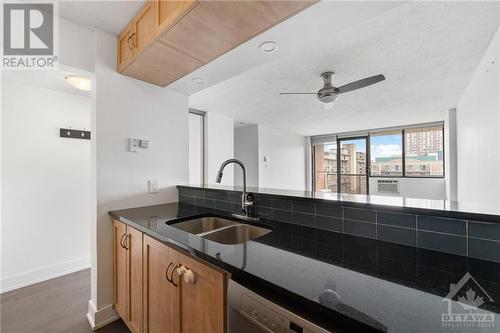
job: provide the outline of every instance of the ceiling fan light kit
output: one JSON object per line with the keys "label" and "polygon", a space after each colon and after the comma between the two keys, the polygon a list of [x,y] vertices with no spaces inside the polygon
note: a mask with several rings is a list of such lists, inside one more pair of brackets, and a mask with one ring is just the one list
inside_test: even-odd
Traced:
{"label": "ceiling fan light kit", "polygon": [[312,94],[317,95],[318,100],[326,104],[332,104],[337,99],[339,94],[348,92],[369,86],[382,81],[385,80],[385,76],[381,74],[359,80],[349,83],[339,87],[334,87],[332,83],[335,73],[330,71],[321,74],[324,83],[324,87],[316,93],[279,93],[282,95],[307,94]]}

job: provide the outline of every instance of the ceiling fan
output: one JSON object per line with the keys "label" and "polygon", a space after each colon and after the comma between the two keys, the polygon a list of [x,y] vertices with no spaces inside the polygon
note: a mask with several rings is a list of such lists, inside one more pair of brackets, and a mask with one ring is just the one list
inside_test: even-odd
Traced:
{"label": "ceiling fan", "polygon": [[334,76],[334,72],[325,72],[321,74],[325,86],[316,93],[299,93],[301,92],[280,93],[280,95],[317,95],[318,100],[333,107],[333,102],[337,99],[339,94],[341,94],[362,88],[366,87],[385,80],[384,75],[380,74],[352,82],[339,87],[334,87],[332,84],[332,80]]}

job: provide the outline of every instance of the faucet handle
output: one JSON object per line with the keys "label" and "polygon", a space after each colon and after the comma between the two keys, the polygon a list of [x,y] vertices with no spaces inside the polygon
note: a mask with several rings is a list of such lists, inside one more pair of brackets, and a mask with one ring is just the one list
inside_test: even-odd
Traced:
{"label": "faucet handle", "polygon": [[254,201],[253,195],[251,193],[247,193],[243,192],[241,198],[242,207],[247,207],[253,205]]}

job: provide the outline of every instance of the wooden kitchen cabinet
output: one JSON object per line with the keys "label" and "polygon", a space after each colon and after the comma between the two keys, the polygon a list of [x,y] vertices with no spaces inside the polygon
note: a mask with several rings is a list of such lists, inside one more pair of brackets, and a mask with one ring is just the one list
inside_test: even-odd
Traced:
{"label": "wooden kitchen cabinet", "polygon": [[131,64],[134,59],[134,48],[132,39],[134,38],[133,26],[134,25],[130,24],[122,31],[118,37],[117,63],[118,71],[122,72]]}
{"label": "wooden kitchen cabinet", "polygon": [[117,63],[118,71],[121,72],[125,71],[128,66],[133,63],[142,50],[144,50],[154,39],[156,35],[155,8],[155,2],[151,1],[147,1],[140,11],[124,30],[120,34],[118,38]]}
{"label": "wooden kitchen cabinet", "polygon": [[160,86],[166,86],[179,79],[284,20],[314,4],[318,0],[302,1],[196,1],[192,0],[176,1],[154,0],[147,3],[118,37],[118,60],[117,69],[121,73]]}
{"label": "wooden kitchen cabinet", "polygon": [[156,8],[155,9],[156,19],[155,17],[156,29],[156,34],[159,35],[167,31],[177,23],[181,19],[192,9],[199,4],[199,1],[186,0],[184,1],[170,1],[156,0],[155,3]]}
{"label": "wooden kitchen cabinet", "polygon": [[148,236],[144,236],[144,255],[143,259],[144,275],[144,333],[172,333],[179,332],[180,323],[179,318],[179,303],[180,295],[176,286],[168,281],[168,275],[174,268],[178,261],[177,252],[165,245]]}
{"label": "wooden kitchen cabinet", "polygon": [[114,234],[114,301],[115,309],[122,318],[126,318],[127,300],[127,286],[126,279],[127,275],[126,273],[127,267],[127,252],[123,245],[123,239],[126,234],[126,225],[116,220],[113,222]]}
{"label": "wooden kitchen cabinet", "polygon": [[197,332],[212,333],[217,333],[226,332],[227,313],[226,298],[228,276],[225,272],[204,264],[192,258],[179,253],[179,264],[183,265],[194,273],[195,279],[194,283],[186,283],[182,277],[179,278],[180,298],[180,316],[181,328],[180,332],[185,333],[193,333]]}
{"label": "wooden kitchen cabinet", "polygon": [[[227,331],[227,315],[226,311],[227,305],[226,298],[228,278],[227,273],[191,257],[146,235],[144,235],[144,259],[144,333],[158,333],[162,332],[175,333],[223,333]],[[185,282],[184,277],[178,275],[176,268],[184,267],[192,272],[195,278],[193,282]],[[172,277],[172,283],[167,279]]]}
{"label": "wooden kitchen cabinet", "polygon": [[142,265],[143,237],[142,233],[133,228],[115,220],[113,223],[114,227],[114,249],[115,265],[114,269],[115,289],[115,308],[117,312],[133,333],[141,333],[143,316],[142,307],[142,286],[143,288],[142,276],[143,270]]}

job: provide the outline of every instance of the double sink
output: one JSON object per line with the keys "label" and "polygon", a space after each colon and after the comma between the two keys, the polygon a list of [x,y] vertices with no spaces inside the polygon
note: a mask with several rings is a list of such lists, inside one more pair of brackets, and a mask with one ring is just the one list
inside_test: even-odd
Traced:
{"label": "double sink", "polygon": [[272,231],[271,230],[264,228],[217,217],[201,217],[172,224],[171,226],[184,231],[221,244],[239,244],[262,236]]}

